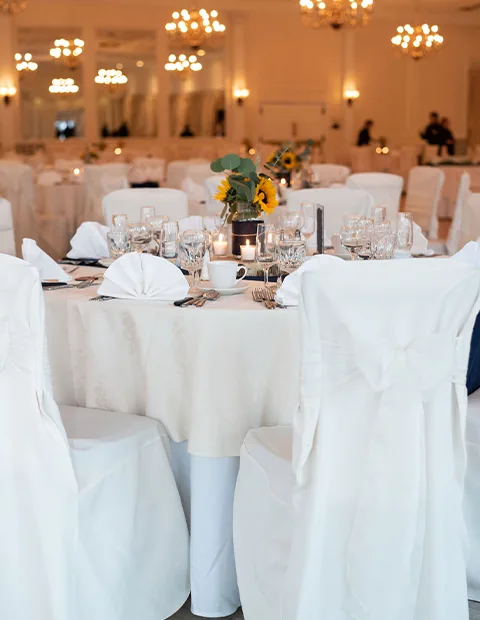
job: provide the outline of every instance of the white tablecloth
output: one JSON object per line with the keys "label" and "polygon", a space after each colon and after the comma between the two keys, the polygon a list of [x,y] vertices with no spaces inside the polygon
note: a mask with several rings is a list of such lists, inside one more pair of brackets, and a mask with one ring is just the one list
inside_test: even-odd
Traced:
{"label": "white tablecloth", "polygon": [[441,218],[453,218],[460,181],[462,174],[467,171],[471,178],[471,192],[480,192],[480,166],[464,166],[455,165],[451,166],[438,166],[445,174],[445,180],[439,205],[438,216]]}
{"label": "white tablecloth", "polygon": [[[296,309],[270,311],[252,301],[250,294],[222,298],[199,309],[174,307],[172,303],[118,300],[99,303],[88,300],[96,294],[96,286],[81,290],[68,289],[45,292],[47,332],[53,383],[57,402],[148,415],[162,421],[172,440],[173,469],[191,530],[191,571],[192,611],[202,617],[220,617],[232,614],[240,604],[236,578],[232,534],[233,496],[238,468],[240,447],[247,431],[255,427],[291,423],[299,395],[299,336],[298,313]],[[90,272],[86,268],[75,275]]]}

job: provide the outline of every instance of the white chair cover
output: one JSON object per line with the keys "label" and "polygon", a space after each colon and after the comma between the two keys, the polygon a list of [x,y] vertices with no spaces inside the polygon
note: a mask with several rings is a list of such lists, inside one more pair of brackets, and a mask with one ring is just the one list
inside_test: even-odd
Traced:
{"label": "white chair cover", "polygon": [[462,232],[464,217],[464,210],[470,191],[470,175],[466,172],[464,172],[460,180],[455,208],[454,216],[450,228],[448,238],[446,244],[447,250],[449,255],[453,255],[459,250],[462,236]]}
{"label": "white chair cover", "polygon": [[134,157],[132,164],[132,174],[135,174],[135,182],[145,182],[150,181],[157,182],[160,186],[164,183],[165,177],[165,170],[166,164],[165,159],[153,157]]}
{"label": "white chair cover", "polygon": [[23,238],[28,237],[41,241],[41,232],[39,228],[36,216],[36,201],[34,181],[32,168],[21,163],[0,161],[0,196],[7,199],[11,204],[15,235],[16,254],[20,254],[21,246]]}
{"label": "white chair cover", "polygon": [[467,572],[468,596],[470,600],[480,601],[480,524],[479,520],[480,506],[480,389],[469,396],[468,400],[467,421],[465,430],[467,451],[467,466],[465,483],[464,506],[464,515],[468,538],[468,557]]}
{"label": "white chair cover", "polygon": [[5,590],[0,597],[0,617],[18,620],[113,620],[135,618],[149,620],[170,617],[188,597],[188,534],[185,519],[165,448],[169,441],[161,425],[145,417],[73,407],[62,407],[62,418],[51,396],[45,359],[44,304],[38,274],[24,262],[0,255],[0,397],[4,406],[2,412],[0,485],[2,497],[0,524],[3,533],[0,575]]}
{"label": "white chair cover", "polygon": [[294,191],[288,195],[287,206],[289,211],[300,211],[302,203],[315,203],[324,207],[324,241],[328,246],[331,242],[331,236],[339,233],[340,229],[343,224],[343,217],[347,215],[351,215],[355,214],[369,216],[372,207],[374,203],[372,198],[366,191],[343,188],[317,188]]}
{"label": "white chair cover", "polygon": [[374,168],[373,162],[374,152],[373,147],[369,146],[364,146],[360,147],[352,147],[351,152],[352,170],[354,173],[367,172],[371,172]]}
{"label": "white chair cover", "polygon": [[415,145],[411,146],[404,146],[400,148],[399,165],[399,174],[403,177],[405,184],[408,180],[408,177],[410,170],[418,165],[418,161],[421,147],[420,145]]}
{"label": "white chair cover", "polygon": [[11,204],[5,199],[0,199],[0,253],[15,256],[15,242]]}
{"label": "white chair cover", "polygon": [[351,171],[349,167],[335,164],[311,164],[310,166],[315,182],[327,186],[335,183],[344,184],[349,176]]}
{"label": "white chair cover", "polygon": [[107,194],[117,190],[129,188],[128,177],[130,165],[122,163],[109,164],[87,165],[84,168],[85,202],[85,211],[80,221],[95,221],[102,222],[102,200]]}
{"label": "white chair cover", "polygon": [[346,186],[351,189],[359,189],[368,192],[372,197],[374,201],[374,206],[382,206],[386,207],[387,213],[387,219],[395,223],[400,206],[400,202],[403,189],[403,178],[397,175],[385,173],[358,173],[350,176],[346,182]]}
{"label": "white chair cover", "polygon": [[[292,481],[288,432],[276,428],[249,432],[242,453],[235,503],[234,536],[241,599],[246,618],[297,620],[305,618],[396,620],[468,620],[462,506],[465,459],[464,425],[467,405],[465,382],[472,327],[479,308],[480,271],[455,261],[418,260],[329,265],[304,275],[300,310],[303,339],[301,403],[293,428],[293,464],[296,480]],[[294,517],[287,512],[293,496]],[[290,518],[291,537],[284,534]]]}
{"label": "white chair cover", "polygon": [[194,159],[190,160],[180,160],[170,161],[167,167],[167,172],[166,187],[171,188],[180,189],[182,182],[188,175],[188,170],[192,165],[196,164],[209,165],[207,161],[200,159]]}
{"label": "white chair cover", "polygon": [[140,188],[136,189],[125,189],[113,192],[104,197],[103,204],[104,221],[106,225],[110,226],[113,214],[122,213],[126,213],[131,223],[140,221],[141,208],[145,206],[150,206],[155,207],[157,215],[162,215],[167,216],[172,220],[178,220],[188,215],[188,199],[185,193],[179,190],[164,188]]}
{"label": "white chair cover", "polygon": [[429,238],[434,240],[438,238],[438,205],[445,178],[443,171],[430,166],[417,166],[410,171],[408,180],[405,210],[411,212],[416,223],[428,234]]}
{"label": "white chair cover", "polygon": [[62,174],[56,170],[46,170],[39,173],[37,177],[37,185],[50,186],[62,183],[63,179]]}
{"label": "white chair cover", "polygon": [[216,214],[222,212],[224,208],[224,204],[220,201],[214,199],[214,197],[218,192],[218,188],[222,181],[225,177],[225,175],[215,175],[207,178],[204,182],[205,197],[206,203],[206,207],[207,213],[212,214]]}

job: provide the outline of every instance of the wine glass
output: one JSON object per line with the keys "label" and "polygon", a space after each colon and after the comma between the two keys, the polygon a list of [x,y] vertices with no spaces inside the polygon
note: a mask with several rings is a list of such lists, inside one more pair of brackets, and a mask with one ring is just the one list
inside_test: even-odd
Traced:
{"label": "wine glass", "polygon": [[316,217],[318,205],[311,203],[301,203],[302,227],[301,231],[307,242],[307,249],[311,238],[315,232],[316,228]]}
{"label": "wine glass", "polygon": [[167,221],[163,223],[161,233],[161,250],[160,252],[163,257],[167,259],[173,259],[177,257],[178,251],[178,244],[177,246],[179,231],[178,222],[174,221]]}
{"label": "wine glass", "polygon": [[276,242],[277,261],[281,270],[287,273],[291,273],[300,267],[306,259],[306,244],[304,239],[296,235],[295,231],[288,231],[282,230],[277,233]]}
{"label": "wine glass", "polygon": [[358,237],[359,230],[357,225],[346,225],[340,228],[340,240],[342,244],[349,252],[351,256],[352,260],[357,260],[356,251],[360,244]]}
{"label": "wine glass", "polygon": [[256,261],[262,265],[264,276],[264,284],[265,288],[268,288],[269,269],[275,264],[276,258],[276,234],[275,227],[271,224],[258,224],[257,228],[256,243]]}
{"label": "wine glass", "polygon": [[206,252],[207,242],[207,234],[202,230],[187,230],[180,235],[179,242],[179,250],[181,267],[189,273],[189,282],[191,283],[190,294],[196,294],[201,292],[199,286],[199,276],[202,270],[204,257]]}
{"label": "wine glass", "polygon": [[147,223],[138,222],[140,223],[130,223],[129,230],[131,234],[131,239],[132,251],[141,252],[139,253],[146,251],[152,240],[152,227]]}
{"label": "wine glass", "polygon": [[141,208],[141,217],[140,219],[142,223],[148,223],[151,219],[155,218],[155,208],[151,206],[145,206]]}
{"label": "wine glass", "polygon": [[279,228],[286,230],[301,230],[303,223],[302,216],[302,212],[286,212],[280,216]]}
{"label": "wine glass", "polygon": [[404,212],[405,213],[398,213],[397,216],[396,241],[396,250],[403,255],[410,255],[413,244],[413,221],[412,214]]}
{"label": "wine glass", "polygon": [[169,219],[168,216],[157,216],[149,218],[148,222],[152,229],[152,236],[158,247],[156,249],[155,254],[160,255],[163,225],[170,220]]}
{"label": "wine glass", "polygon": [[113,214],[112,217],[112,230],[128,231],[129,225],[128,220],[128,216],[125,214]]}
{"label": "wine glass", "polygon": [[397,235],[390,233],[377,237],[375,237],[375,249],[374,258],[377,260],[387,260],[392,259],[395,248],[396,236]]}
{"label": "wine glass", "polygon": [[109,252],[111,258],[116,259],[131,251],[131,233],[127,230],[121,230],[117,228],[107,233],[107,240]]}
{"label": "wine glass", "polygon": [[358,246],[355,252],[358,258],[365,260],[373,258],[375,252],[374,239],[374,224],[372,220],[364,220],[359,226],[357,236]]}
{"label": "wine glass", "polygon": [[386,221],[387,211],[386,207],[382,206],[375,206],[372,210],[372,218],[375,224],[380,224]]}

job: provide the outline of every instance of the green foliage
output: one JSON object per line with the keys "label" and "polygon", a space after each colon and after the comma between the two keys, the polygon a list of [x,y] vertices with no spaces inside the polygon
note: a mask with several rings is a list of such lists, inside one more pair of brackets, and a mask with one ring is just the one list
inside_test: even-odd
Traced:
{"label": "green foliage", "polygon": [[236,201],[252,203],[255,197],[256,187],[259,181],[255,164],[248,158],[241,158],[235,154],[228,154],[211,163],[210,169],[216,173],[227,172],[231,172],[228,179],[232,189],[228,193],[226,199],[226,203],[230,205],[230,213],[233,214],[236,209]]}

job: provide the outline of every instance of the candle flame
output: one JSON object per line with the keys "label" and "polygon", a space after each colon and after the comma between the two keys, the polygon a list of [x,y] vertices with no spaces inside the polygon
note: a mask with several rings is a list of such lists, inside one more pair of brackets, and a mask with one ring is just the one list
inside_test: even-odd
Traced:
{"label": "candle flame", "polygon": [[249,246],[250,244],[250,242],[247,238],[246,242],[246,246]]}
{"label": "candle flame", "polygon": [[223,235],[221,232],[219,235],[219,241],[223,241]]}

